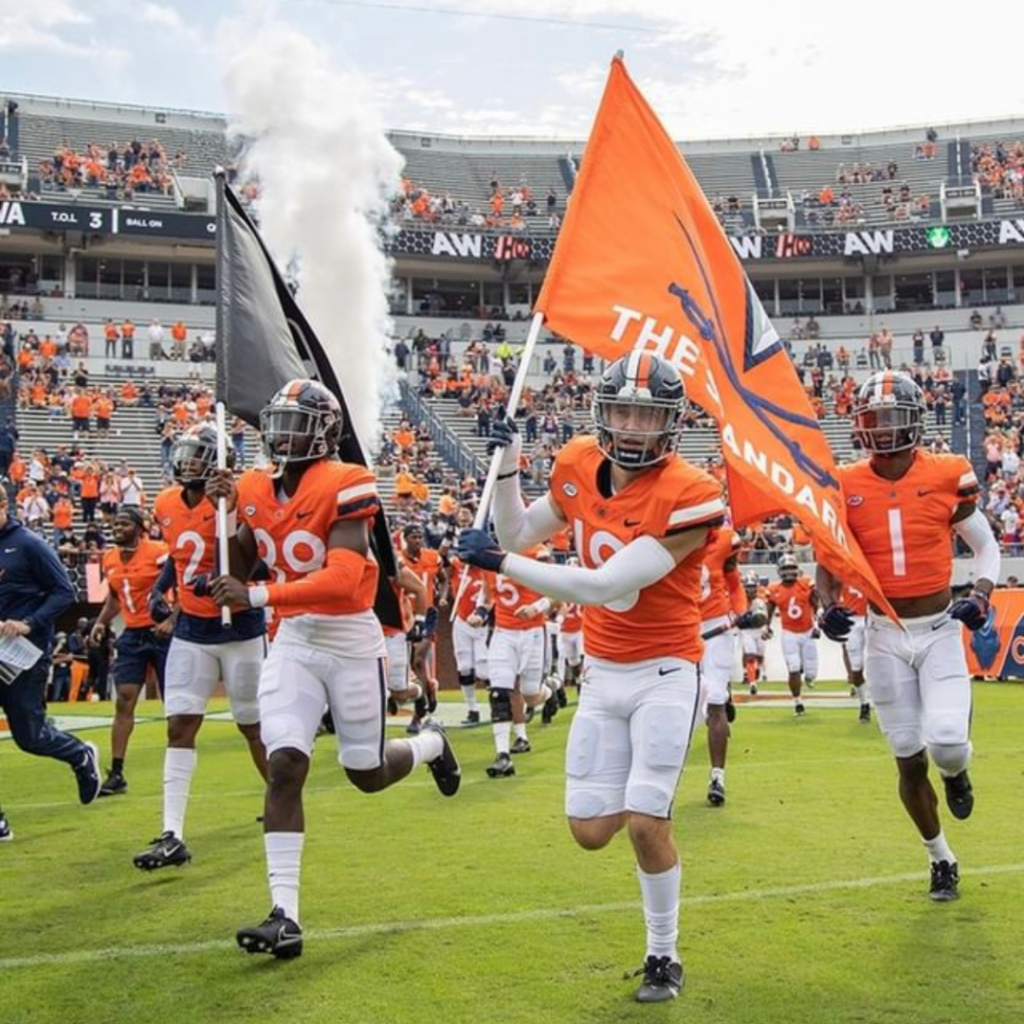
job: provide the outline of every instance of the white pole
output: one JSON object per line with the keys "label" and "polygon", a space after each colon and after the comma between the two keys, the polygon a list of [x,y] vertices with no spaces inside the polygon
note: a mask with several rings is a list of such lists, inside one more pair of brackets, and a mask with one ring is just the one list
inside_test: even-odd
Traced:
{"label": "white pole", "polygon": [[[230,562],[229,557],[229,540],[227,530],[227,522],[228,516],[226,498],[222,497],[218,499],[216,524],[217,532],[219,571],[223,574],[229,573]],[[223,402],[217,402],[215,406],[217,437],[217,469],[222,470],[227,468],[227,447],[226,410]],[[221,609],[221,621],[223,626],[230,626],[232,622],[232,615],[230,607],[224,605]]]}
{"label": "white pole", "polygon": [[[523,349],[519,366],[506,403],[506,414],[510,419],[514,417],[520,401],[526,378],[544,319],[544,314],[539,311],[534,313]],[[474,528],[481,529],[485,526],[492,501],[502,457],[502,449],[496,449],[492,457],[473,524]],[[464,591],[469,575],[464,573],[451,608],[451,619],[455,619],[455,612]]]}

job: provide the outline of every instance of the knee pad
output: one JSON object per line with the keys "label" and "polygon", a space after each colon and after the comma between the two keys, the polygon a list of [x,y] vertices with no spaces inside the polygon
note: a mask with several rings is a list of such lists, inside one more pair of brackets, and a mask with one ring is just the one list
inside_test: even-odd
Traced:
{"label": "knee pad", "polygon": [[893,754],[896,758],[908,758],[920,752],[923,746],[920,733],[917,729],[898,729],[886,732],[886,736]]}
{"label": "knee pad", "polygon": [[473,687],[475,682],[473,672],[459,674],[458,678],[460,687]]}
{"label": "knee pad", "polygon": [[647,768],[655,770],[672,769],[681,770],[690,739],[690,725],[682,708],[647,706],[639,712],[642,717],[641,730],[644,740],[638,752],[641,759]]}
{"label": "knee pad", "polygon": [[489,701],[492,723],[512,722],[512,690],[493,688],[489,690]]}
{"label": "knee pad", "polygon": [[970,763],[972,750],[970,742],[954,744],[930,743],[927,748],[930,758],[939,769],[946,775],[955,775],[966,769]]}

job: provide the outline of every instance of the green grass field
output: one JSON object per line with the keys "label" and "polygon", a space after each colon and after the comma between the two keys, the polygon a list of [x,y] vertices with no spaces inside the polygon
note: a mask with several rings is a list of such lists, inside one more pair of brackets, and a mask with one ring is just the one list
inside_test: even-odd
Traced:
{"label": "green grass field", "polygon": [[[136,729],[126,770],[130,793],[81,808],[66,768],[29,758],[0,742],[0,791],[16,840],[0,845],[3,921],[0,933],[0,1021],[4,1024],[163,1024],[281,1020],[291,1024],[552,1024],[676,1020],[702,1024],[1019,1024],[1024,1018],[1024,826],[1022,822],[1024,686],[976,683],[974,781],[978,804],[969,823],[943,818],[962,870],[961,900],[944,906],[927,900],[926,857],[896,797],[894,767],[877,728],[857,725],[855,708],[812,708],[805,720],[794,720],[789,707],[740,707],[730,753],[727,805],[717,811],[705,804],[706,734],[698,730],[675,810],[676,832],[685,865],[682,946],[688,981],[680,1001],[655,1007],[631,1001],[645,940],[632,856],[624,836],[599,854],[574,847],[562,818],[562,754],[570,713],[562,713],[550,727],[530,726],[534,752],[518,758],[515,779],[489,780],[483,770],[493,757],[489,728],[454,732],[465,780],[455,800],[440,798],[426,771],[381,795],[363,796],[344,782],[330,738],[321,738],[306,797],[308,834],[303,869],[304,956],[293,963],[245,956],[233,944],[235,927],[261,920],[269,906],[260,833],[261,786],[232,724],[206,723],[186,828],[193,863],[147,876],[133,868],[130,857],[160,831],[163,724],[153,720]],[[106,730],[86,734],[109,750]],[[92,715],[105,705],[77,705]]]}

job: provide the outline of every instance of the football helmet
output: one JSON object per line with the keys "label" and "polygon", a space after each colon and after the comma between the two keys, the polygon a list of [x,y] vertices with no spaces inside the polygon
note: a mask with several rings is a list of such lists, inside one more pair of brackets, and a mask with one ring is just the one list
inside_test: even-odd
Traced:
{"label": "football helmet", "polygon": [[312,379],[296,379],[289,382],[277,391],[260,413],[260,430],[267,457],[281,469],[286,465],[312,462],[336,454],[343,429],[343,415],[339,401],[326,386]]}
{"label": "football helmet", "polygon": [[747,594],[748,598],[756,594],[759,586],[756,574],[749,570],[743,578],[743,586]]}
{"label": "football helmet", "polygon": [[795,582],[799,576],[800,572],[799,565],[794,555],[788,553],[781,556],[777,566],[780,578],[783,582]]}
{"label": "football helmet", "polygon": [[921,440],[924,428],[925,402],[921,389],[908,374],[889,370],[873,373],[859,389],[853,406],[854,436],[863,449],[873,453],[892,454],[914,448]]}
{"label": "football helmet", "polygon": [[[217,451],[218,437],[216,428],[211,422],[194,426],[182,433],[175,443],[171,455],[171,463],[174,479],[184,486],[204,484],[217,466]],[[233,468],[235,454],[232,446],[226,445],[227,468]]]}
{"label": "football helmet", "polygon": [[611,461],[627,469],[636,469],[656,465],[673,451],[680,427],[686,400],[685,390],[679,371],[664,358],[649,352],[636,350],[610,364],[605,370],[595,391],[593,413],[600,449]]}

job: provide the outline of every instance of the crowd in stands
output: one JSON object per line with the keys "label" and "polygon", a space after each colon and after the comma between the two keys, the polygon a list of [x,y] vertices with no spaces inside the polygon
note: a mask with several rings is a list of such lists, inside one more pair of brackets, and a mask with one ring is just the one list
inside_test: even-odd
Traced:
{"label": "crowd in stands", "polygon": [[80,153],[67,140],[55,148],[52,156],[41,161],[37,167],[42,190],[66,190],[85,187],[106,189],[112,197],[131,198],[137,193],[157,193],[170,194],[173,190],[172,170],[182,170],[187,162],[187,154],[180,150],[170,159],[157,138],[146,144],[135,138],[127,143],[90,143]]}
{"label": "crowd in stands", "polygon": [[1024,207],[1024,141],[1018,140],[1008,144],[999,139],[996,143],[971,144],[972,171],[975,182],[996,198],[1013,199],[1018,207]]}
{"label": "crowd in stands", "polygon": [[482,229],[486,228],[516,232],[526,230],[528,225],[526,218],[546,217],[548,230],[557,230],[561,222],[558,195],[554,188],[549,189],[542,208],[533,194],[524,174],[520,175],[518,184],[509,188],[503,187],[496,171],[491,173],[488,196],[480,196],[479,204],[472,206],[461,198],[453,198],[449,192],[432,193],[426,185],[403,177],[400,194],[392,201],[391,212],[393,220],[399,223],[413,221],[440,226],[461,226]]}

